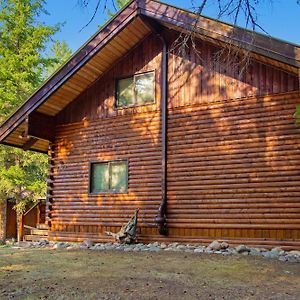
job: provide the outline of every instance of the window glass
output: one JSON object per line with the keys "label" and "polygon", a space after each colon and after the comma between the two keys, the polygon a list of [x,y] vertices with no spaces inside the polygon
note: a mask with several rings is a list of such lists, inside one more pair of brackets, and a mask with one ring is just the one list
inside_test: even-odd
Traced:
{"label": "window glass", "polygon": [[152,72],[150,73],[143,74],[137,75],[135,77],[135,84],[136,100],[136,104],[139,105],[147,103],[150,103],[154,101],[154,73]]}
{"label": "window glass", "polygon": [[126,192],[128,184],[128,169],[127,162],[123,161],[112,161],[110,162],[105,162],[93,163],[91,164],[90,185],[90,193],[109,192]]}
{"label": "window glass", "polygon": [[107,163],[94,163],[96,164],[92,164],[91,175],[91,192],[96,192],[105,191],[109,190],[109,164]]}
{"label": "window glass", "polygon": [[112,163],[111,164],[111,189],[115,191],[118,191],[123,192],[127,190],[127,164],[124,162],[114,162]]}
{"label": "window glass", "polygon": [[122,79],[118,81],[118,106],[130,106],[134,105],[134,84],[133,77],[130,78]]}
{"label": "window glass", "polygon": [[128,78],[117,80],[117,107],[125,107],[137,105],[143,105],[155,102],[155,79],[154,72],[147,72],[149,73],[138,74]]}

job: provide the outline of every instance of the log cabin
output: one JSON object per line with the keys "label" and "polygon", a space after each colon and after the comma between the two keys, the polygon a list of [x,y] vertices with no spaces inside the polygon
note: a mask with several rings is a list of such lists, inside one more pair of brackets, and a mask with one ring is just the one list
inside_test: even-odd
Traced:
{"label": "log cabin", "polygon": [[88,238],[94,241],[108,241],[105,231],[117,232],[133,213],[139,207],[138,237],[141,242],[155,241],[195,243],[208,243],[216,239],[225,240],[232,244],[245,244],[263,247],[281,246],[287,248],[300,248],[300,129],[293,116],[296,106],[300,101],[299,86],[300,48],[296,45],[212,19],[157,1],[137,0],[131,2],[107,23],[88,41],[13,114],[0,127],[1,144],[49,154],[49,168],[46,219],[50,240],[63,241],[81,241]]}

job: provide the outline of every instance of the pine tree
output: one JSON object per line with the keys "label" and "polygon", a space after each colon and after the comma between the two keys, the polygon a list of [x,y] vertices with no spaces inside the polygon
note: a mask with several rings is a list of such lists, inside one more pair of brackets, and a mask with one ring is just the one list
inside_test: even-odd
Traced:
{"label": "pine tree", "polygon": [[49,57],[52,61],[52,62],[47,68],[46,72],[45,77],[49,77],[50,76],[61,67],[61,65],[67,61],[70,57],[72,53],[72,51],[69,47],[67,43],[65,41],[59,42],[61,41],[56,40],[53,44],[51,48]]}
{"label": "pine tree", "polygon": [[[48,47],[52,37],[60,29],[60,24],[53,26],[48,26],[38,21],[40,15],[47,13],[43,8],[44,0],[0,0],[0,120],[3,121],[11,112],[19,107],[27,98],[42,82],[45,76],[45,71],[62,62],[57,57],[53,59],[49,56],[44,55],[45,49]],[[16,209],[20,212],[24,210],[27,203],[34,201],[45,196],[46,190],[47,156],[41,154],[24,151],[6,146],[0,145],[0,201],[11,198],[16,200]]]}
{"label": "pine tree", "polygon": [[46,13],[43,9],[44,0],[0,0],[0,73],[0,105],[1,119],[21,104],[42,82],[42,78],[43,70],[51,63],[51,59],[43,57],[43,53],[52,35],[59,30],[59,25],[55,26],[47,26],[37,21],[40,14]]}

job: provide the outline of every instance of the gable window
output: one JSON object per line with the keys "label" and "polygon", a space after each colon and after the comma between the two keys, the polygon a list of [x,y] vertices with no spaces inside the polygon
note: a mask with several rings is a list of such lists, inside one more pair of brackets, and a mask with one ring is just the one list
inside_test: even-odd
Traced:
{"label": "gable window", "polygon": [[155,102],[155,75],[153,71],[151,72],[137,74],[133,76],[117,80],[116,107],[123,107],[138,106],[143,105],[150,104]]}
{"label": "gable window", "polygon": [[97,193],[123,193],[127,191],[128,185],[128,166],[127,161],[111,161],[107,162],[97,162],[91,163],[90,170],[90,193],[96,194]]}

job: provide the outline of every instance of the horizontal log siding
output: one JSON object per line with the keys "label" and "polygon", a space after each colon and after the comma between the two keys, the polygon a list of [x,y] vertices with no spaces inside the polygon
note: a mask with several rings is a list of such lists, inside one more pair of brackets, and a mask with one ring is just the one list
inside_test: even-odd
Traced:
{"label": "horizontal log siding", "polygon": [[[157,240],[207,243],[216,238],[226,239],[232,243],[244,243],[268,247],[282,245],[287,248],[300,247],[300,189],[299,142],[300,132],[292,117],[300,94],[292,91],[299,89],[297,77],[252,59],[244,76],[239,78],[237,69],[231,69],[211,62],[217,50],[215,46],[199,41],[195,42],[202,58],[191,48],[184,58],[174,51],[170,53],[169,66],[168,193],[168,217],[169,237],[163,237],[158,234],[154,221],[161,199],[161,124],[159,108],[160,98],[160,63],[161,41],[151,35],[56,117],[58,122],[53,163],[50,176],[53,180],[49,190],[52,198],[49,210],[51,226],[50,239],[59,240],[79,241],[90,238],[96,241],[107,241],[104,231],[116,232],[131,215],[136,207],[140,207],[139,226],[139,240],[144,241]],[[155,69],[156,77],[156,105],[119,110],[114,109],[115,78]],[[89,162],[95,160],[124,159],[129,160],[129,194],[88,195],[89,176],[88,171]]]}
{"label": "horizontal log siding", "polygon": [[[154,221],[161,198],[160,165],[161,159],[160,108],[160,74],[161,44],[155,36],[151,35],[137,47],[77,99],[68,106],[57,118],[58,123],[55,147],[54,169],[51,175],[53,179],[53,198],[50,213],[51,225],[50,238],[54,239],[73,240],[79,239],[90,234],[94,236],[99,235],[101,240],[105,239],[104,231],[118,231],[133,213],[135,208],[140,207],[139,220],[140,232],[155,235],[157,231]],[[113,160],[116,159],[128,159],[129,175],[129,183],[128,194],[112,194],[92,195],[88,194],[89,178],[89,162],[97,160]],[[114,109],[115,93],[115,79],[151,70],[155,70],[156,90],[156,104],[124,109]]]}
{"label": "horizontal log siding", "polygon": [[[51,227],[50,238],[55,231],[102,232],[106,230],[115,230],[125,223],[133,213],[135,208],[140,208],[140,215],[139,224],[143,227],[155,227],[154,220],[160,201],[160,194],[161,186],[159,177],[161,154],[160,118],[158,110],[137,115],[119,117],[113,119],[109,118],[93,121],[86,127],[83,122],[59,126],[57,130],[58,138],[55,145],[54,169],[52,175],[54,179],[53,184],[53,192],[51,210]],[[89,162],[94,161],[116,160],[117,159],[128,159],[129,178],[128,193],[116,194],[106,194],[92,195],[88,193],[89,183]],[[140,126],[142,120],[145,126]],[[147,130],[147,124],[151,129]]]}
{"label": "horizontal log siding", "polygon": [[300,240],[300,153],[299,149],[300,137],[300,128],[296,125],[293,116],[296,104],[300,102],[299,93],[290,93],[285,95],[224,101],[206,105],[197,105],[169,110],[168,179],[168,223],[171,235],[193,236],[234,239],[261,239],[260,245],[266,240]]}

